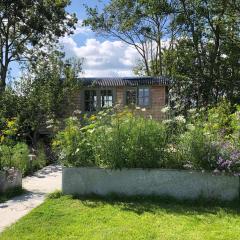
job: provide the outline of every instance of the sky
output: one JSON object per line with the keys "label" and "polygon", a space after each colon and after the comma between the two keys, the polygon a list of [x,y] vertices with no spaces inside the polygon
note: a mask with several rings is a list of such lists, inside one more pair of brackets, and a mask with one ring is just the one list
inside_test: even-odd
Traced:
{"label": "sky", "polygon": [[133,76],[132,70],[135,65],[137,61],[138,56],[136,50],[132,47],[118,40],[106,39],[101,38],[91,31],[91,29],[86,27],[82,27],[81,24],[82,20],[86,18],[86,14],[84,4],[92,7],[97,6],[101,9],[109,0],[72,0],[71,5],[66,9],[72,13],[76,13],[79,20],[75,34],[70,36],[65,37],[60,39],[60,42],[63,46],[67,57],[84,58],[83,72],[83,76],[88,77],[104,77],[127,76]]}
{"label": "sky", "polygon": [[[93,7],[97,6],[99,9],[103,8],[104,4],[107,4],[109,0],[72,0],[71,5],[67,7],[67,11],[71,13],[76,13],[79,20],[74,34],[70,36],[66,36],[60,39],[60,43],[66,55],[66,58],[74,57],[76,58],[84,58],[82,77],[122,77],[133,76],[132,70],[136,63],[138,58],[138,54],[134,48],[116,39],[104,38],[98,36],[87,27],[81,27],[81,21],[87,17],[84,5],[87,5]],[[13,78],[17,78],[22,74],[17,63],[13,63],[11,66],[11,75]]]}

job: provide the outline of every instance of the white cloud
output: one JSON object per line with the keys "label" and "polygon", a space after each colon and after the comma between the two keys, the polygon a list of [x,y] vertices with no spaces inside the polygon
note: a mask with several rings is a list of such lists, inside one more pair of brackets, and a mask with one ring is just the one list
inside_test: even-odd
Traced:
{"label": "white cloud", "polygon": [[[108,76],[106,77],[115,76],[133,76],[132,69],[136,63],[138,56],[138,54],[136,50],[130,46],[120,41],[105,41],[101,42],[93,38],[87,39],[84,45],[78,46],[77,42],[73,38],[65,36],[67,37],[62,38],[60,42],[64,47],[65,52],[67,57],[73,57],[84,58],[84,69],[85,76],[92,77],[99,77]],[[85,31],[83,30],[78,30],[78,32]],[[86,29],[85,32],[89,32]]]}
{"label": "white cloud", "polygon": [[83,34],[87,35],[88,34],[93,32],[91,30],[90,27],[87,27],[83,26],[83,22],[82,20],[78,20],[78,22],[76,26],[76,30],[74,31],[74,35]]}

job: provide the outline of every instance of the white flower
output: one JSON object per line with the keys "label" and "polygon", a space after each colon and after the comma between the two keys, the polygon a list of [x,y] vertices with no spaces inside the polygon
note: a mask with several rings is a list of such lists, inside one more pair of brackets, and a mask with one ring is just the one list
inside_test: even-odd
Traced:
{"label": "white flower", "polygon": [[169,145],[167,149],[167,152],[172,153],[176,153],[177,151],[177,150],[174,145],[170,144]]}
{"label": "white flower", "polygon": [[180,123],[186,123],[186,118],[185,120],[184,116],[180,115],[176,117],[175,120]]}
{"label": "white flower", "polygon": [[187,124],[187,126],[186,126],[188,130],[192,130],[191,131],[195,129],[195,126],[192,124]]}
{"label": "white flower", "polygon": [[139,108],[137,105],[136,110],[140,110],[140,106]]}
{"label": "white flower", "polygon": [[62,150],[59,155],[59,159],[62,160],[66,158],[66,155]]}
{"label": "white flower", "polygon": [[188,112],[191,113],[195,113],[196,112],[196,108],[191,108],[193,109],[189,109]]}
{"label": "white flower", "polygon": [[146,110],[146,108],[142,108],[141,111],[145,112]]}
{"label": "white flower", "polygon": [[167,120],[163,120],[162,123],[165,124],[171,123],[173,121],[170,119],[165,119]]}
{"label": "white flower", "polygon": [[163,113],[166,113],[170,111],[170,108],[168,106],[161,109],[162,114]]}
{"label": "white flower", "polygon": [[70,119],[69,120],[73,121],[77,121],[79,119],[77,117],[73,116],[68,118]]}
{"label": "white flower", "polygon": [[174,109],[179,109],[181,107],[180,104],[176,104],[174,107]]}
{"label": "white flower", "polygon": [[76,110],[72,113],[75,115],[80,115],[82,112],[80,110]]}

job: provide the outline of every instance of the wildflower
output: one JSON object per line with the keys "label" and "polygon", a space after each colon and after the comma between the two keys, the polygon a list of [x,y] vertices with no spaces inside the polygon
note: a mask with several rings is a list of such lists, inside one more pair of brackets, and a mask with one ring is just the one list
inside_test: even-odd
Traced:
{"label": "wildflower", "polygon": [[189,109],[188,111],[191,115],[192,114],[196,112],[196,108],[191,108],[193,109]]}
{"label": "wildflower", "polygon": [[94,115],[93,115],[89,118],[91,122],[92,121],[95,121],[96,120],[96,116]]}
{"label": "wildflower", "polygon": [[192,169],[193,167],[192,163],[188,161],[187,163],[182,166],[186,169]]}
{"label": "wildflower", "polygon": [[161,109],[162,114],[163,113],[166,113],[170,111],[170,108],[169,107],[165,107]]}
{"label": "wildflower", "polygon": [[72,113],[75,115],[80,115],[82,112],[80,110],[76,110]]}
{"label": "wildflower", "polygon": [[146,110],[146,108],[142,108],[141,111],[145,112]]}
{"label": "wildflower", "polygon": [[215,174],[219,174],[221,172],[217,169],[216,169],[212,172]]}
{"label": "wildflower", "polygon": [[174,109],[179,109],[181,107],[180,104],[176,104],[174,107]]}
{"label": "wildflower", "polygon": [[174,145],[170,144],[169,145],[167,149],[167,152],[172,153],[176,153],[177,151],[177,150]]}
{"label": "wildflower", "polygon": [[185,120],[184,116],[180,115],[176,117],[175,120],[180,123],[186,123],[186,118]]}
{"label": "wildflower", "polygon": [[172,122],[172,120],[170,119],[165,119],[167,120],[163,120],[162,123],[164,124],[168,124]]}
{"label": "wildflower", "polygon": [[68,118],[70,119],[68,120],[73,121],[77,121],[79,119],[77,117],[73,116]]}
{"label": "wildflower", "polygon": [[186,126],[188,130],[193,131],[195,128],[196,127],[192,124],[187,124],[187,126]]}

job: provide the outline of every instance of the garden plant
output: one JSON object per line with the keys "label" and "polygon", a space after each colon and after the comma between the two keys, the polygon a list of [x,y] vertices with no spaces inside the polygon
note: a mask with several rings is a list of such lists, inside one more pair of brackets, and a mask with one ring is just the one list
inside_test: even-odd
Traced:
{"label": "garden plant", "polygon": [[189,110],[187,117],[179,116],[175,116],[163,110],[167,119],[160,121],[144,118],[127,109],[120,111],[116,109],[108,109],[97,114],[89,117],[84,116],[80,118],[74,117],[69,118],[66,122],[66,128],[58,133],[53,143],[53,146],[58,155],[60,160],[64,165],[69,167],[74,166],[79,167],[94,166],[117,169],[126,168],[158,168],[185,169],[220,172],[232,174],[238,174],[240,171],[240,140],[239,136],[240,132],[240,106],[231,107],[227,101],[223,100],[220,104],[212,108],[199,110],[193,109]]}

